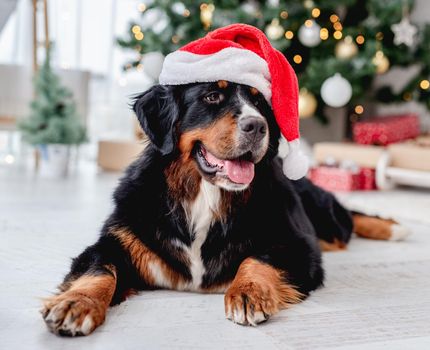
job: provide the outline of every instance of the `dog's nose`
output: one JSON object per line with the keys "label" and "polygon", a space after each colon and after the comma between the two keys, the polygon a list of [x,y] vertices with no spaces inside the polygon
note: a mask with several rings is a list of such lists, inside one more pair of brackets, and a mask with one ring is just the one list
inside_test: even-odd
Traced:
{"label": "dog's nose", "polygon": [[239,126],[242,132],[248,136],[254,138],[258,140],[262,139],[265,135],[267,131],[267,127],[265,121],[260,117],[254,117],[250,116],[252,117],[248,117],[241,119],[239,119]]}

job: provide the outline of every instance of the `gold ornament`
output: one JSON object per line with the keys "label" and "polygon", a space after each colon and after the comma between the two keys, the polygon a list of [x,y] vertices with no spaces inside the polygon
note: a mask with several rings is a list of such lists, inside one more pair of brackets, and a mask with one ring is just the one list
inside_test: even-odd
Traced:
{"label": "gold ornament", "polygon": [[205,30],[208,30],[212,24],[213,13],[216,7],[212,4],[208,4],[204,3],[200,5],[200,19],[203,25]]}
{"label": "gold ornament", "polygon": [[388,59],[381,50],[378,50],[372,60],[372,63],[376,66],[376,70],[377,74],[384,74],[389,69],[390,65],[390,63]]}
{"label": "gold ornament", "polygon": [[276,40],[280,38],[284,35],[284,28],[280,25],[279,21],[280,20],[276,18],[271,21],[271,23],[266,27],[265,32],[266,34],[270,40]]}
{"label": "gold ornament", "polygon": [[300,89],[299,97],[299,101],[298,105],[299,113],[300,118],[308,118],[314,115],[315,112],[317,108],[317,101],[314,95],[304,88]]}
{"label": "gold ornament", "polygon": [[348,35],[345,39],[337,43],[335,49],[335,54],[337,58],[342,59],[350,59],[355,56],[358,52],[358,48],[356,44],[354,43],[352,37]]}

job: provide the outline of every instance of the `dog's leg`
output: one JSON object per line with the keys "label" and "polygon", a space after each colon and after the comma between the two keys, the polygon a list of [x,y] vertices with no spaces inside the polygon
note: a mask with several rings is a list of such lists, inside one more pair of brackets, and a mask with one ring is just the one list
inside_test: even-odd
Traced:
{"label": "dog's leg", "polygon": [[304,296],[294,287],[286,282],[284,271],[275,268],[270,265],[255,258],[247,258],[242,262],[234,279],[225,296],[225,307],[226,317],[236,323],[244,325],[256,325],[268,319],[268,317],[276,313],[290,304],[299,303]]}
{"label": "dog's leg", "polygon": [[105,266],[87,272],[76,279],[72,281],[66,281],[61,287],[66,290],[58,295],[45,299],[42,314],[49,329],[54,333],[61,335],[73,336],[80,335],[87,335],[92,332],[95,328],[104,322],[107,309],[111,301],[116,285],[116,271],[114,266]]}
{"label": "dog's leg", "polygon": [[107,310],[113,299],[117,302],[129,288],[131,276],[131,272],[127,273],[127,259],[126,254],[118,243],[110,237],[102,236],[97,243],[89,247],[73,261],[70,273],[65,277],[64,281],[59,287],[60,293],[51,297],[44,299],[43,307],[41,313],[49,330],[56,334],[70,336],[87,335],[104,322]]}
{"label": "dog's leg", "polygon": [[353,230],[358,236],[370,239],[383,240],[391,240],[395,241],[404,239],[411,233],[406,227],[402,226],[393,220],[382,219],[377,217],[372,217],[364,215],[358,214],[353,214],[353,220],[354,226]]}

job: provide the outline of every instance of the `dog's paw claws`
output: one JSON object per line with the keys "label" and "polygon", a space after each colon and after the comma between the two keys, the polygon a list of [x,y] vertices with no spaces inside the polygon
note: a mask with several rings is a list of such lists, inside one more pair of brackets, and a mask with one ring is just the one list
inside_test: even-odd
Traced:
{"label": "dog's paw claws", "polygon": [[103,322],[104,318],[103,310],[99,307],[90,299],[83,296],[79,298],[78,296],[70,297],[61,295],[48,299],[45,303],[44,308],[40,311],[49,330],[56,334],[64,336],[73,336],[88,335],[99,325]]}

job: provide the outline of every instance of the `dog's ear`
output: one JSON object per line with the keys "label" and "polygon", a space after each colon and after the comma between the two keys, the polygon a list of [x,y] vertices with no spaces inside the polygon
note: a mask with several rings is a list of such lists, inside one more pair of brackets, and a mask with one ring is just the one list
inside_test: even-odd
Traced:
{"label": "dog's ear", "polygon": [[173,93],[174,87],[170,86],[156,85],[135,98],[133,109],[141,126],[146,134],[159,151],[164,155],[171,153],[174,149],[177,142],[176,127],[175,127],[179,117],[179,107]]}

